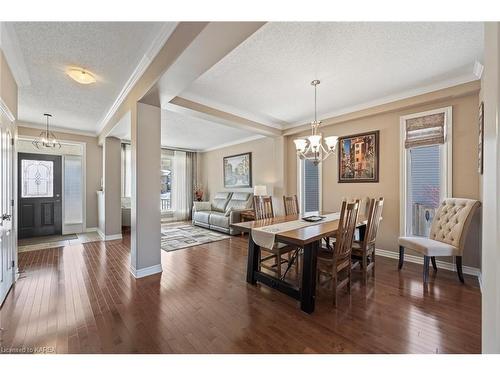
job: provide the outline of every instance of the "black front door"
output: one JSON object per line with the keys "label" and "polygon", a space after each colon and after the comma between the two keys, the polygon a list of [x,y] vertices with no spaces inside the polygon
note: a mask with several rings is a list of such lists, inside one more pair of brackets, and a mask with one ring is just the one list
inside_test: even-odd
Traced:
{"label": "black front door", "polygon": [[62,234],[62,216],[61,193],[62,186],[61,177],[61,156],[24,153],[18,153],[18,217],[19,239],[24,238],[48,235],[53,235]]}

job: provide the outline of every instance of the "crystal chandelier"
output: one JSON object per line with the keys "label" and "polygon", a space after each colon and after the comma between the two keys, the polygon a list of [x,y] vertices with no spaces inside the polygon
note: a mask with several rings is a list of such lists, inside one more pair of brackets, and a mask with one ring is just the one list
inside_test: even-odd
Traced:
{"label": "crystal chandelier", "polygon": [[38,137],[32,143],[37,149],[50,148],[57,148],[57,149],[61,148],[61,145],[55,136],[53,132],[49,131],[49,119],[53,115],[46,113],[44,115],[46,118],[46,129],[42,131]]}
{"label": "crystal chandelier", "polygon": [[310,84],[314,86],[314,106],[315,104],[314,120],[311,124],[312,130],[312,134],[305,139],[303,138],[294,140],[297,152],[297,156],[302,160],[311,160],[316,166],[331,155],[335,150],[338,138],[337,136],[330,136],[324,138],[325,147],[323,144],[322,136],[317,132],[322,122],[317,120],[317,86],[321,82],[318,80],[313,80]]}

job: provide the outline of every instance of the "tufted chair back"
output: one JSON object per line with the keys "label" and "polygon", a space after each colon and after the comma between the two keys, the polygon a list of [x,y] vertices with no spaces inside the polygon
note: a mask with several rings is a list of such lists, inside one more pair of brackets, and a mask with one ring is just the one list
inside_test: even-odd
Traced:
{"label": "tufted chair back", "polygon": [[459,198],[447,198],[440,205],[434,217],[431,227],[429,239],[441,242],[451,245],[463,251],[467,229],[472,219],[474,211],[480,206],[480,202],[476,200]]}

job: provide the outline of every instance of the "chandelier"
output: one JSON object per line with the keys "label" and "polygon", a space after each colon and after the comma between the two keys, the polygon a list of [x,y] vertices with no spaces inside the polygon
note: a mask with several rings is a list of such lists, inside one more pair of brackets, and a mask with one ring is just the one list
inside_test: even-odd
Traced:
{"label": "chandelier", "polygon": [[296,148],[298,157],[302,160],[311,160],[315,166],[317,165],[334,153],[338,138],[337,136],[329,136],[324,138],[324,146],[323,143],[322,135],[317,133],[322,121],[317,121],[317,86],[321,82],[318,80],[313,80],[310,84],[314,86],[314,104],[315,108],[314,115],[314,120],[311,124],[312,130],[312,134],[306,138],[295,139],[294,141]]}
{"label": "chandelier", "polygon": [[41,132],[40,134],[32,143],[37,149],[48,148],[57,148],[57,149],[61,148],[61,145],[55,136],[53,132],[49,131],[49,119],[53,115],[46,113],[44,115],[46,118],[46,129]]}

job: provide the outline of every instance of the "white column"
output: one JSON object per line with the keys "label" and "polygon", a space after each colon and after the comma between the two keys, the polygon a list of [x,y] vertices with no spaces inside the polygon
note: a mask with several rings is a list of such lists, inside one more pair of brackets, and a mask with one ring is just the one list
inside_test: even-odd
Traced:
{"label": "white column", "polygon": [[484,56],[485,66],[482,81],[481,95],[484,102],[484,171],[481,191],[483,204],[482,211],[482,353],[500,353],[500,255],[499,244],[500,239],[498,203],[498,198],[500,191],[498,152],[499,148],[499,134],[500,80],[500,24],[496,22],[485,22],[485,46]]}
{"label": "white column", "polygon": [[112,240],[122,238],[121,227],[121,143],[120,139],[113,137],[106,137],[103,146],[103,167],[104,213],[104,227],[100,229],[105,240]]}
{"label": "white column", "polygon": [[138,278],[161,272],[161,241],[160,185],[161,133],[161,111],[159,107],[137,103],[136,110],[132,111],[131,122],[132,184],[131,195],[131,273]]}

